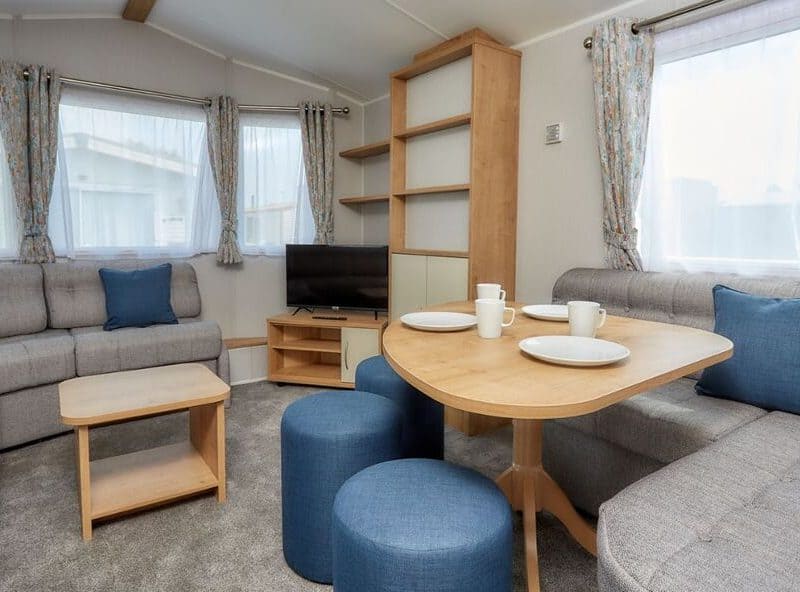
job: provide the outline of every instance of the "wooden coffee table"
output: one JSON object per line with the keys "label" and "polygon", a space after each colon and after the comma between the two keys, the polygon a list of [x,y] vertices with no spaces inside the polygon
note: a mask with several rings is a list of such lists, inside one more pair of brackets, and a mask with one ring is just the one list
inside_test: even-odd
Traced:
{"label": "wooden coffee table", "polygon": [[[497,339],[480,339],[475,329],[452,333],[428,333],[407,328],[398,321],[393,322],[383,335],[384,354],[391,366],[408,382],[435,400],[463,411],[513,419],[513,464],[496,480],[514,509],[522,511],[525,534],[528,591],[539,591],[538,555],[536,545],[536,513],[545,510],[557,517],[582,547],[596,555],[596,535],[593,528],[578,514],[563,491],[542,467],[542,436],[543,420],[588,414],[732,357],[733,344],[725,337],[689,327],[611,316],[596,337],[621,343],[631,350],[630,358],[614,365],[595,368],[581,368],[558,366],[532,359],[519,350],[518,341],[531,336],[568,334],[568,324],[529,319],[517,310],[517,320]],[[474,302],[448,304],[434,309],[474,313]]]}
{"label": "wooden coffee table", "polygon": [[[229,397],[230,387],[204,365],[192,363],[76,378],[62,382],[59,386],[61,422],[74,427],[76,436],[77,470],[83,540],[92,539],[92,521],[100,520],[215,489],[219,503],[226,500],[224,401]],[[183,442],[90,462],[89,428],[185,410],[189,410],[190,440]]]}

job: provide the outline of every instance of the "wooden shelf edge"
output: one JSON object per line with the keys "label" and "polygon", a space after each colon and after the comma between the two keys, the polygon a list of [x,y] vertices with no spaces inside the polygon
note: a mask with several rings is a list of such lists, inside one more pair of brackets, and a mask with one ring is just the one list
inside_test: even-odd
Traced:
{"label": "wooden shelf edge", "polygon": [[470,253],[463,251],[435,250],[423,249],[413,249],[403,248],[401,249],[395,249],[391,251],[391,254],[419,255],[430,256],[449,257],[460,258],[468,258]]}
{"label": "wooden shelf edge", "polygon": [[471,120],[471,112],[462,114],[405,129],[394,136],[395,138],[406,139],[422,135],[454,128],[470,124]]}
{"label": "wooden shelf edge", "polygon": [[228,350],[236,349],[250,347],[264,346],[267,345],[267,337],[245,337],[243,338],[234,338],[224,339],[223,342]]}
{"label": "wooden shelf edge", "polygon": [[400,192],[396,192],[392,195],[403,197],[401,196],[409,196],[422,195],[436,193],[440,193],[464,191],[470,191],[470,184],[455,184],[453,185],[432,186],[410,189],[406,189]]}
{"label": "wooden shelf edge", "polygon": [[328,386],[340,388],[352,388],[353,384],[341,381],[341,370],[339,364],[330,364],[319,363],[315,364],[308,364],[281,368],[270,373],[267,379],[273,382],[285,382],[295,384],[302,384],[318,386]]}
{"label": "wooden shelf edge", "polygon": [[376,195],[355,196],[339,197],[339,203],[346,205],[357,205],[367,203],[389,202],[389,194],[374,194]]}
{"label": "wooden shelf edge", "polygon": [[320,352],[341,354],[341,341],[318,339],[299,339],[292,341],[287,341],[271,345],[271,349]]}
{"label": "wooden shelf edge", "polygon": [[389,152],[390,143],[388,139],[378,142],[372,143],[342,151],[339,154],[340,157],[354,159],[361,159],[382,154]]}

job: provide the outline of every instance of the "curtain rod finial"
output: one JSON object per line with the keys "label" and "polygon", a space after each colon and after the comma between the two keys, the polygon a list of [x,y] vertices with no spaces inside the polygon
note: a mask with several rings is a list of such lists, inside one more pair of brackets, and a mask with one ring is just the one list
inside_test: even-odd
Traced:
{"label": "curtain rod finial", "polygon": [[583,47],[588,50],[592,49],[593,43],[593,39],[590,35],[584,39],[583,43]]}

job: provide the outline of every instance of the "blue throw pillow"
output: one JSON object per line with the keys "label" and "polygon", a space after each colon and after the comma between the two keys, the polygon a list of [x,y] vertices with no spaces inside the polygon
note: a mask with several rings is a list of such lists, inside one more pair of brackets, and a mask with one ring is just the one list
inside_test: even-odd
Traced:
{"label": "blue throw pillow", "polygon": [[704,371],[696,389],[699,394],[743,402],[766,409],[800,413],[800,299],[783,299],[754,296],[718,285],[713,290],[715,309],[715,332],[730,339],[734,345],[733,357]]}
{"label": "blue throw pillow", "polygon": [[103,328],[108,331],[124,327],[145,327],[156,324],[176,324],[178,321],[171,306],[171,282],[172,264],[166,263],[151,268],[129,271],[105,268],[100,268],[99,273],[105,289],[107,318]]}

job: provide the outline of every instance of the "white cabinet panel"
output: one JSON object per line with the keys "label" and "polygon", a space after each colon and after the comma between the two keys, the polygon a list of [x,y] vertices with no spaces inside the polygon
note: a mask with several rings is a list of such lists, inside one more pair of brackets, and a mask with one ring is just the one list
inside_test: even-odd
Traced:
{"label": "white cabinet panel", "polygon": [[470,112],[472,99],[472,57],[468,56],[410,79],[407,84],[407,126],[411,127]]}
{"label": "white cabinet panel", "polygon": [[356,369],[359,363],[365,359],[381,353],[379,331],[372,329],[354,328],[344,327],[341,331],[341,381],[346,382],[354,382]]}
{"label": "white cabinet panel", "polygon": [[442,185],[465,184],[470,182],[470,130],[469,125],[411,138],[406,143],[406,185],[407,189]]}
{"label": "white cabinet panel", "polygon": [[392,318],[396,319],[403,314],[421,309],[426,305],[427,261],[426,256],[394,254],[391,260],[391,310]]}
{"label": "white cabinet panel", "polygon": [[406,222],[406,231],[405,244],[408,249],[459,251],[467,251],[469,244],[469,191],[460,191],[427,195],[422,197],[407,197],[405,210]]}
{"label": "white cabinet panel", "polygon": [[453,301],[463,301],[468,299],[468,258],[440,257],[429,256],[427,263],[427,273],[426,302],[428,306]]}

